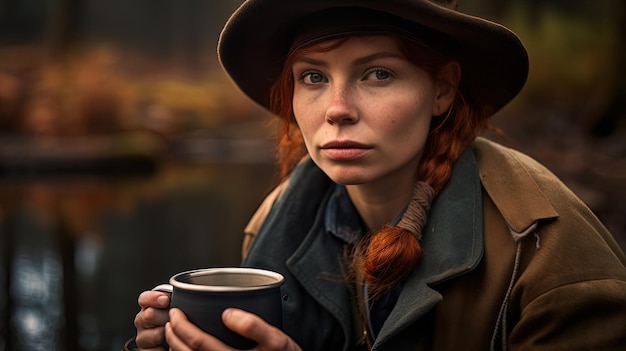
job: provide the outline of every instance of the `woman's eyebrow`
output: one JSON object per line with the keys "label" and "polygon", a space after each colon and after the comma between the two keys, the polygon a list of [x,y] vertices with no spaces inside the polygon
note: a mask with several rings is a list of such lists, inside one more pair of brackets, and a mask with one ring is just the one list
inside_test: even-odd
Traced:
{"label": "woman's eyebrow", "polygon": [[306,63],[317,66],[327,66],[327,65],[326,61],[312,58],[311,57],[307,57],[301,56],[302,57],[298,57],[294,62],[294,64],[297,63]]}
{"label": "woman's eyebrow", "polygon": [[383,58],[393,58],[402,59],[405,57],[398,53],[383,51],[384,52],[379,52],[374,54],[365,56],[354,60],[354,63],[358,65],[370,63],[370,62]]}

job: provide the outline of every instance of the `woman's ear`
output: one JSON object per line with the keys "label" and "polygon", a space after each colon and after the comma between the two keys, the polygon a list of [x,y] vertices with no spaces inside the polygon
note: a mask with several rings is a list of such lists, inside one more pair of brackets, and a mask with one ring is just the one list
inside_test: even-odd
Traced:
{"label": "woman's ear", "polygon": [[444,65],[438,73],[435,80],[435,99],[433,107],[433,116],[439,116],[444,114],[450,108],[454,101],[461,77],[461,69],[460,64],[455,60]]}

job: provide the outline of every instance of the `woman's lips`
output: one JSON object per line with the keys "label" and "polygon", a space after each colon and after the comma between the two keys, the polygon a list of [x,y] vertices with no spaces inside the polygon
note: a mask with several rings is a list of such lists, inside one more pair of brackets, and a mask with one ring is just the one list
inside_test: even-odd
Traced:
{"label": "woman's lips", "polygon": [[373,147],[356,142],[350,141],[334,141],[322,145],[321,150],[327,157],[333,160],[340,161],[345,161],[354,160],[362,157],[369,152]]}

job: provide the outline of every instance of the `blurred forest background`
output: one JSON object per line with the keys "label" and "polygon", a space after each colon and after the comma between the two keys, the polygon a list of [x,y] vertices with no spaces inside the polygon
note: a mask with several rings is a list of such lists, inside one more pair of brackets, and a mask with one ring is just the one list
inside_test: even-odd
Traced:
{"label": "blurred forest background", "polygon": [[[182,270],[219,265],[238,265],[242,228],[274,181],[272,116],[245,98],[221,71],[214,52],[220,28],[241,0],[147,0],[117,1],[87,0],[0,0],[0,350],[119,350],[124,340],[132,335],[137,295]],[[505,134],[486,136],[519,149],[544,163],[593,209],[616,237],[621,246],[626,248],[626,46],[626,3],[622,0],[457,0],[460,9],[505,24],[519,35],[529,51],[531,64],[529,80],[522,94],[491,119]]]}

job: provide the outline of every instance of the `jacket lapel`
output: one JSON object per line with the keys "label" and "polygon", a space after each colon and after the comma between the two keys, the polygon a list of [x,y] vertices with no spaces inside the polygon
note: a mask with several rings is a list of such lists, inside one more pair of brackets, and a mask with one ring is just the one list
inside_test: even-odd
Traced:
{"label": "jacket lapel", "polygon": [[446,186],[437,197],[432,206],[428,223],[424,230],[422,241],[424,256],[419,268],[408,279],[393,310],[384,325],[374,347],[381,346],[390,338],[401,330],[405,329],[432,309],[442,298],[441,294],[432,288],[437,284],[472,270],[477,266],[483,255],[483,228],[481,184],[478,174],[477,162],[469,147],[454,165],[452,176]]}
{"label": "jacket lapel", "polygon": [[313,227],[298,249],[287,261],[287,266],[291,272],[312,297],[338,320],[346,335],[350,335],[352,330],[351,299],[350,291],[346,284],[347,267],[342,264],[345,260],[343,256],[343,242],[324,231],[323,215],[324,211],[320,211]]}
{"label": "jacket lapel", "polygon": [[[341,326],[346,337],[346,349],[352,340],[352,323],[351,294],[346,282],[347,267],[344,266],[344,242],[332,235],[326,233],[324,223],[325,206],[318,206],[317,212],[310,228],[297,248],[287,260],[287,267],[291,273],[316,301],[335,317]],[[321,204],[327,204],[332,187],[327,185],[331,182],[309,159],[305,165],[309,172],[319,174],[315,182],[321,182],[326,184],[323,189],[326,193],[318,193],[314,195],[323,198]]]}
{"label": "jacket lapel", "polygon": [[[479,165],[481,180],[488,194],[502,214],[511,230],[517,233],[521,233],[527,230],[534,223],[541,220],[556,218],[558,214],[533,177],[553,177],[551,173],[542,166],[536,168],[531,175],[524,163],[539,164],[527,156],[502,146],[483,138],[477,138],[472,145],[475,151],[477,161]],[[520,159],[526,159],[522,163]]]}

